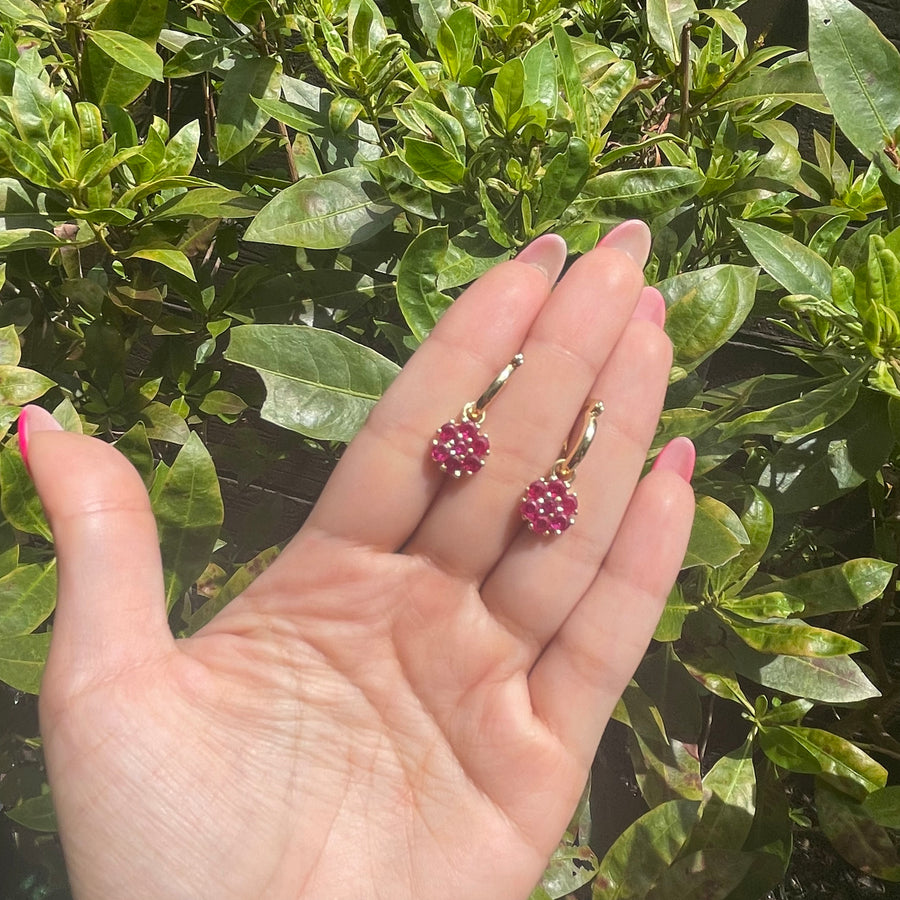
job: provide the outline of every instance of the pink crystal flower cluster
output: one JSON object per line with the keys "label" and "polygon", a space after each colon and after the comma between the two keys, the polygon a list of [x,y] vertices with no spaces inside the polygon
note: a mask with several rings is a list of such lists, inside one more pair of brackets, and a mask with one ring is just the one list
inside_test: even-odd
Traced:
{"label": "pink crystal flower cluster", "polygon": [[521,503],[520,510],[522,518],[526,521],[530,530],[537,534],[560,534],[574,524],[577,513],[577,498],[574,492],[570,493],[565,482],[554,477],[549,479],[542,478],[531,483],[526,490]]}
{"label": "pink crystal flower cluster", "polygon": [[467,420],[458,423],[453,418],[437,430],[431,453],[432,460],[440,464],[442,469],[457,478],[465,474],[470,475],[479,471],[489,453],[490,443],[486,434],[481,433],[477,424]]}

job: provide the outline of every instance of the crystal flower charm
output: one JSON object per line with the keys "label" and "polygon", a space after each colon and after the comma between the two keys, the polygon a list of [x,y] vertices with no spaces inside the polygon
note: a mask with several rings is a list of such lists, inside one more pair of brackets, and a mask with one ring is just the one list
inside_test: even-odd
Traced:
{"label": "crystal flower charm", "polygon": [[577,496],[561,478],[539,478],[528,486],[521,500],[520,513],[531,531],[540,535],[549,534],[560,535],[575,522],[578,506]]}
{"label": "crystal flower charm", "polygon": [[490,442],[487,435],[481,432],[479,425],[463,417],[463,422],[457,423],[453,418],[438,429],[434,438],[431,454],[432,459],[440,465],[442,470],[457,478],[463,475],[471,475],[481,470],[490,451]]}

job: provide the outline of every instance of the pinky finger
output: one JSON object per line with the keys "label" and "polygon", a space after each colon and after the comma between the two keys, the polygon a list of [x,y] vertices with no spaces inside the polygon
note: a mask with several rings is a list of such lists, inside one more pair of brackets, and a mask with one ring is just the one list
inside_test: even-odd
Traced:
{"label": "pinky finger", "polygon": [[689,440],[678,437],[662,450],[651,473],[638,485],[618,533],[595,580],[547,647],[528,678],[534,712],[580,762],[589,767],[611,712],[641,660],[654,631],[666,599],[682,563],[693,520],[694,504],[690,482],[695,452]]}

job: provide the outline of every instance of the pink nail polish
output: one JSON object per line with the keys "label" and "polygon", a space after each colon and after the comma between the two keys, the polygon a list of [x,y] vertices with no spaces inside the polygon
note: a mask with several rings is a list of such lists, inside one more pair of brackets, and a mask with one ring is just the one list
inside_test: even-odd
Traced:
{"label": "pink nail polish", "polygon": [[617,226],[601,239],[598,246],[615,249],[625,253],[632,258],[639,267],[643,268],[649,257],[651,245],[651,234],[649,228],[643,221],[634,219],[626,221]]}
{"label": "pink nail polish", "polygon": [[30,472],[28,457],[30,437],[35,433],[42,431],[62,431],[62,427],[53,417],[50,413],[38,406],[29,405],[22,408],[19,415],[17,432],[20,451],[26,468]]}
{"label": "pink nail polish", "polygon": [[568,251],[565,240],[558,235],[549,233],[540,236],[531,242],[514,257],[515,261],[529,264],[537,268],[545,274],[551,285],[555,283],[565,263]]}
{"label": "pink nail polish", "polygon": [[664,327],[666,315],[666,304],[662,295],[656,288],[648,287],[643,289],[631,318],[651,321],[660,328]]}
{"label": "pink nail polish", "polygon": [[696,453],[693,443],[687,437],[677,437],[668,443],[657,457],[652,466],[652,471],[673,471],[685,481],[690,483],[693,473],[696,457]]}

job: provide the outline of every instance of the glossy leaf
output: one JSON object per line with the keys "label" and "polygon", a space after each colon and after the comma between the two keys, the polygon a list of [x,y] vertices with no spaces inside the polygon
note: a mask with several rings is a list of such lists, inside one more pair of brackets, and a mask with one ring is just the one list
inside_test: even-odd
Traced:
{"label": "glossy leaf", "polygon": [[12,635],[29,634],[45,621],[53,611],[56,603],[57,581],[55,560],[44,566],[33,564],[20,566],[0,579],[0,635]]}
{"label": "glossy leaf", "polygon": [[725,900],[757,863],[756,854],[746,853],[739,850],[708,848],[678,859],[664,876],[646,896],[646,900]]}
{"label": "glossy leaf", "polygon": [[821,780],[817,780],[815,799],[816,811],[821,829],[840,855],[854,866],[885,881],[900,882],[900,852],[890,834],[869,815],[865,805],[850,797]]}
{"label": "glossy leaf", "polygon": [[56,384],[53,381],[40,373],[29,369],[8,365],[0,365],[0,405],[15,406],[22,406],[40,397]]}
{"label": "glossy leaf", "polygon": [[848,139],[861,151],[870,158],[881,153],[900,127],[900,53],[867,16],[849,0],[809,0],[809,54],[819,83],[830,104],[835,120]]}
{"label": "glossy leaf", "polygon": [[40,535],[49,541],[52,537],[43,509],[31,479],[18,452],[10,448],[6,448],[0,454],[0,506],[7,521],[17,530],[30,534]]}
{"label": "glossy leaf", "polygon": [[[616,60],[608,68],[597,82],[591,85],[591,100],[590,107],[592,131],[598,134],[604,130],[621,104],[633,90],[637,79],[634,63],[630,60]],[[686,194],[689,189],[687,182],[682,189]]]}
{"label": "glossy leaf", "polygon": [[887,586],[895,569],[894,563],[869,558],[860,558],[835,566],[803,573],[792,578],[761,585],[754,590],[754,596],[778,593],[800,602],[805,616],[816,616],[835,612],[856,610],[880,596]]}
{"label": "glossy leaf", "polygon": [[282,191],[259,212],[245,235],[246,240],[314,249],[330,249],[341,248],[367,240],[388,226],[396,214],[396,209],[387,204],[381,189],[363,168],[349,168],[319,176],[305,178]]}
{"label": "glossy leaf", "polygon": [[598,862],[590,846],[572,845],[561,845],[551,857],[542,879],[541,886],[550,899],[565,898],[584,885],[590,882],[597,870]]}
{"label": "glossy leaf", "polygon": [[592,900],[643,900],[653,886],[663,877],[684,846],[697,820],[699,802],[687,800],[674,800],[655,807],[638,819],[621,834],[601,861],[598,873],[592,885]]}
{"label": "glossy leaf", "polygon": [[[152,76],[135,71],[122,64],[99,44],[88,41],[85,46],[81,61],[82,86],[86,97],[98,106],[111,105],[124,108],[142,93],[151,82]],[[167,6],[165,0],[109,0],[100,13],[93,21],[93,28],[99,31],[123,33],[142,43],[153,52],[165,20]]]}
{"label": "glossy leaf", "polygon": [[50,793],[49,792],[24,800],[13,808],[5,810],[5,814],[13,821],[34,831],[43,832],[58,832],[58,825]]}
{"label": "glossy leaf", "polygon": [[568,207],[581,191],[589,174],[589,147],[584,141],[577,137],[570,139],[564,150],[554,156],[547,165],[541,184],[539,199],[534,211],[534,221],[539,225],[555,221]]}
{"label": "glossy leaf", "polygon": [[850,411],[837,422],[804,440],[782,445],[769,459],[759,478],[759,486],[764,489],[779,513],[794,513],[825,504],[862,484],[877,473],[888,457],[894,445],[894,438],[889,422],[887,397],[868,390],[862,390]]}
{"label": "glossy leaf", "polygon": [[280,90],[281,64],[276,59],[267,57],[239,57],[226,75],[220,95],[216,119],[216,144],[220,161],[227,161],[249,145],[269,121],[269,115],[254,102],[254,98],[272,100],[277,99]]}
{"label": "glossy leaf", "polygon": [[0,634],[0,680],[17,690],[33,694],[38,694],[49,648],[50,633],[44,633],[9,636]]}
{"label": "glossy leaf", "polygon": [[451,10],[450,0],[412,0],[412,6],[416,20],[433,47],[437,38],[437,34],[442,21],[449,17]]}
{"label": "glossy leaf", "polygon": [[166,604],[169,610],[180,599],[182,594],[205,569],[214,548],[223,519],[223,506],[214,464],[205,446],[197,435],[192,433],[179,452],[171,467],[158,473],[150,492],[152,506],[159,534],[165,579]]}
{"label": "glossy leaf", "polygon": [[689,372],[728,340],[742,324],[752,308],[755,297],[757,278],[756,270],[742,266],[722,265],[698,271],[682,273],[657,284],[667,303],[666,331],[674,343],[675,365]]}
{"label": "glossy leaf", "polygon": [[441,272],[445,265],[449,242],[447,226],[436,226],[425,230],[414,238],[405,252],[397,268],[396,279],[397,299],[400,309],[416,340],[421,341],[425,339],[440,317],[453,300],[439,291],[438,283]]}
{"label": "glossy leaf", "polygon": [[723,698],[740,704],[749,709],[750,705],[741,689],[734,671],[728,670],[720,660],[705,656],[688,655],[685,651],[681,651],[682,662],[689,674],[711,693]]}
{"label": "glossy leaf", "polygon": [[676,582],[669,594],[654,633],[654,640],[662,642],[669,642],[678,640],[681,636],[684,623],[690,613],[699,608],[697,604],[685,600],[681,587]]}
{"label": "glossy leaf", "polygon": [[888,772],[860,748],[843,738],[824,730],[799,726],[783,725],[764,729],[759,733],[759,742],[768,757],[778,765],[791,771],[807,774],[817,774],[837,788],[859,799],[885,786]]}
{"label": "glossy leaf", "polygon": [[226,359],[256,369],[266,384],[267,396],[261,411],[262,417],[281,426],[321,440],[349,441],[364,423],[369,412],[399,370],[395,364],[372,350],[335,333],[303,326],[249,325],[231,329]]}
{"label": "glossy leaf", "polygon": [[692,531],[683,566],[685,568],[700,565],[718,566],[737,556],[749,543],[749,538],[739,518],[727,505],[711,497],[701,496],[697,501]]}
{"label": "glossy leaf", "polygon": [[85,31],[86,37],[118,64],[124,68],[153,80],[163,81],[163,62],[160,56],[143,41],[124,32],[96,30]]}
{"label": "glossy leaf", "polygon": [[847,655],[866,649],[863,645],[839,633],[811,626],[800,620],[777,620],[766,623],[757,623],[744,619],[724,609],[720,609],[719,615],[739,637],[750,647],[762,653],[821,658]]}
{"label": "glossy leaf", "polygon": [[900,830],[900,785],[892,785],[880,789],[867,795],[862,804],[867,815],[880,825],[889,828]]}
{"label": "glossy leaf", "polygon": [[863,673],[859,666],[849,657],[810,658],[780,655],[774,656],[756,651],[741,643],[729,645],[729,653],[735,669],[738,673],[762,685],[791,695],[825,703],[840,704],[851,703],[879,696],[879,692]]}
{"label": "glossy leaf", "polygon": [[595,176],[586,182],[579,205],[589,206],[598,214],[609,217],[640,217],[649,218],[679,206],[696,195],[703,183],[703,177],[693,169],[677,167],[660,166],[655,168],[622,170],[605,172]]}
{"label": "glossy leaf", "polygon": [[773,67],[756,69],[751,75],[734,83],[709,101],[712,107],[732,105],[740,106],[748,103],[773,102],[786,102],[795,103],[826,114],[830,109],[818,83],[812,65],[805,61],[795,61]]}
{"label": "glossy leaf", "polygon": [[759,264],[791,294],[810,294],[826,301],[831,301],[831,268],[823,258],[803,244],[786,235],[758,223],[731,219],[731,223]]}
{"label": "glossy leaf", "polygon": [[646,8],[648,30],[653,41],[662,49],[672,62],[679,63],[681,59],[681,38],[683,29],[697,14],[697,8],[694,0],[647,0]]}
{"label": "glossy leaf", "polygon": [[218,187],[198,187],[176,196],[157,207],[146,219],[151,220],[200,217],[208,219],[225,218],[244,218],[253,216],[261,209],[261,201],[238,192]]}
{"label": "glossy leaf", "polygon": [[774,513],[771,505],[764,495],[751,485],[745,508],[739,516],[748,536],[749,542],[747,547],[724,567],[720,575],[721,583],[726,585],[733,584],[759,562],[768,547],[774,524]]}
{"label": "glossy leaf", "polygon": [[770,435],[781,441],[810,434],[820,431],[843,417],[854,406],[860,390],[863,370],[835,379],[821,387],[810,391],[800,398],[778,406],[745,414],[719,427],[724,438],[752,433]]}

